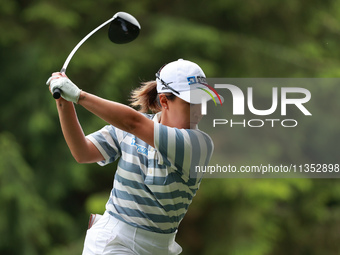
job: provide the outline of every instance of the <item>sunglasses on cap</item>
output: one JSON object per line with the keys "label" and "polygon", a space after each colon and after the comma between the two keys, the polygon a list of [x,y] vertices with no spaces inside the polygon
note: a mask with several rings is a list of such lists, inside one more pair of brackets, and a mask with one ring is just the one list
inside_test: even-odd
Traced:
{"label": "sunglasses on cap", "polygon": [[166,83],[165,81],[160,78],[160,74],[161,70],[168,64],[164,64],[158,71],[155,75],[156,77],[156,79],[161,80],[159,81],[163,84],[162,85],[169,89],[173,92],[179,95],[180,95],[180,92],[179,92],[171,87],[171,86],[168,85],[174,82],[172,82]]}

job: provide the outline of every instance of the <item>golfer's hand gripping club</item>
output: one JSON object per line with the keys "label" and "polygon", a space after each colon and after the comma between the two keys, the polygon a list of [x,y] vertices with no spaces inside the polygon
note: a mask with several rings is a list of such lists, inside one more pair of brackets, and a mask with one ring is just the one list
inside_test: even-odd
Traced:
{"label": "golfer's hand gripping club", "polygon": [[49,78],[46,84],[50,86],[50,89],[54,94],[58,89],[60,92],[61,97],[68,101],[70,101],[74,103],[78,102],[81,90],[68,78],[66,76],[60,75],[55,75]]}

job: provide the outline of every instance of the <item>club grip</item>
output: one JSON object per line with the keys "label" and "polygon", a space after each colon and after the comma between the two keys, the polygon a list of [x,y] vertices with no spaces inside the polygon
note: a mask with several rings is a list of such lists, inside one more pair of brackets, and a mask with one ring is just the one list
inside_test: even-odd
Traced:
{"label": "club grip", "polygon": [[59,99],[61,95],[61,90],[57,88],[55,90],[54,88],[53,95],[54,99]]}

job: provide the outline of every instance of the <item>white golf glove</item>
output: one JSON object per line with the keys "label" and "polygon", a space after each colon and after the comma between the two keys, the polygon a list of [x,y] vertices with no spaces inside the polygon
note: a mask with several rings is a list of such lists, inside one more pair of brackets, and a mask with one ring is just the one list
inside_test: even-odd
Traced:
{"label": "white golf glove", "polygon": [[61,76],[53,76],[48,79],[48,80],[46,84],[50,86],[51,91],[53,91],[57,88],[61,90],[61,97],[68,101],[70,101],[76,103],[78,102],[81,90],[72,82],[69,78]]}

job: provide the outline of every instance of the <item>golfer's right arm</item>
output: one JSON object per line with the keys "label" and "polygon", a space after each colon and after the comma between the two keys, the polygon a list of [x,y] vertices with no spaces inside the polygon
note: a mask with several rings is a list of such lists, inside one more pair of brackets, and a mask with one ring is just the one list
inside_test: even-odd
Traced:
{"label": "golfer's right arm", "polygon": [[75,108],[72,102],[67,101],[61,98],[56,101],[60,122],[63,134],[67,144],[73,156],[78,163],[92,163],[104,160],[104,158],[102,155],[92,142],[87,139],[78,120],[76,113]]}

